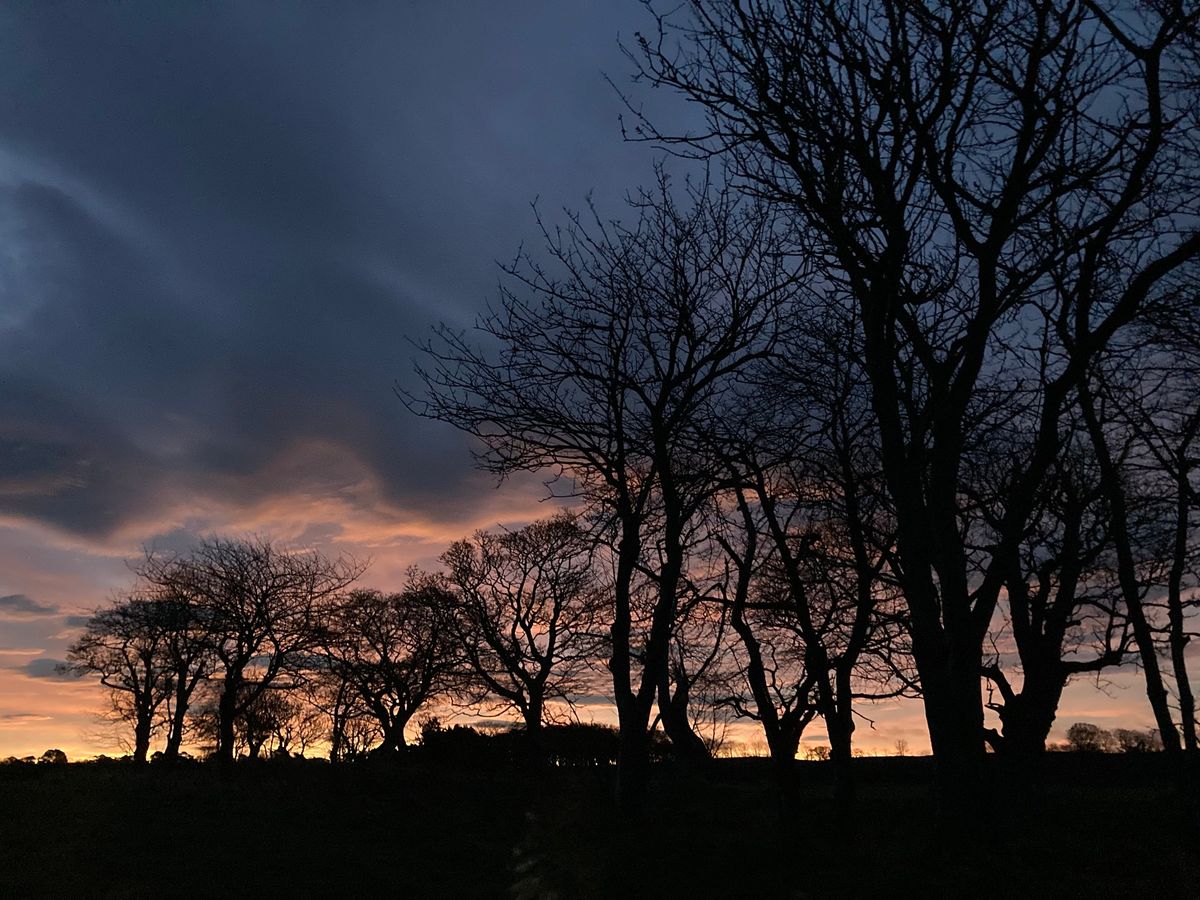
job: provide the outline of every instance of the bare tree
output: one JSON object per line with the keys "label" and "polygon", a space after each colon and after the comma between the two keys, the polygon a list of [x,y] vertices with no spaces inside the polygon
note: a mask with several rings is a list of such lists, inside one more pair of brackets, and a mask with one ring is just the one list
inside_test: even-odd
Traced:
{"label": "bare tree", "polygon": [[172,595],[152,586],[152,590],[167,622],[163,654],[170,671],[174,689],[166,701],[167,719],[167,735],[163,755],[168,762],[179,758],[188,723],[191,700],[199,686],[211,675],[217,661],[204,626],[204,619],[195,603],[195,599],[186,595]]}
{"label": "bare tree", "polygon": [[786,795],[791,790],[794,763],[804,729],[819,713],[814,697],[815,679],[806,669],[803,642],[792,628],[778,628],[774,612],[784,609],[788,604],[763,598],[763,579],[756,577],[761,565],[759,558],[760,527],[743,490],[737,492],[737,514],[741,516],[740,528],[730,530],[743,538],[739,545],[726,535],[716,536],[727,557],[722,577],[709,589],[729,606],[730,624],[742,648],[731,652],[742,686],[734,683],[725,701],[739,717],[755,720],[761,725],[778,780]]}
{"label": "bare tree", "polygon": [[[1093,452],[1078,432],[1064,439],[1064,452],[1048,472],[1019,551],[1019,563],[1010,573],[1000,610],[1005,620],[992,636],[994,647],[1012,639],[1022,677],[1018,685],[998,651],[982,671],[1001,696],[994,700],[990,691],[987,707],[998,714],[1002,730],[985,735],[995,751],[1018,757],[1042,754],[1065,686],[1078,675],[1099,673],[1126,660],[1132,637],[1116,576],[1116,565],[1110,539],[1110,515]],[[1002,505],[989,511],[985,504],[1000,495],[990,490],[980,503],[985,515],[1002,516]],[[1010,448],[1002,443],[995,448],[998,455],[1008,454]]]}
{"label": "bare tree", "polygon": [[382,733],[377,718],[367,710],[354,686],[335,670],[327,656],[322,653],[321,661],[310,669],[299,688],[304,700],[315,713],[321,730],[319,738],[328,744],[329,759],[333,762],[357,759],[365,755],[382,741]]}
{"label": "bare tree", "polygon": [[304,750],[321,736],[321,725],[313,708],[304,703],[296,691],[277,687],[257,692],[255,699],[247,705],[237,722],[238,743],[244,748],[249,759],[253,760],[268,756],[303,755]]}
{"label": "bare tree", "polygon": [[[630,53],[643,80],[680,91],[708,112],[708,128],[682,135],[640,119],[640,134],[686,154],[721,155],[736,170],[746,190],[788,205],[812,242],[811,254],[824,262],[829,301],[857,309],[882,466],[896,518],[896,551],[932,744],[941,774],[968,794],[983,756],[982,646],[1048,473],[1061,452],[1062,422],[1095,361],[1116,335],[1137,322],[1163,280],[1200,251],[1195,113],[1196,63],[1184,38],[1194,33],[1197,12],[1191,5],[1156,3],[1114,10],[1108,3],[845,2],[750,0],[738,5],[694,0],[685,12],[655,19],[659,27]],[[977,454],[986,453],[992,435],[1017,426],[1031,436],[1007,463],[1000,519],[984,522],[962,501]]]}
{"label": "bare tree", "polygon": [[469,703],[520,713],[532,756],[540,758],[540,738],[548,701],[572,705],[574,695],[584,690],[597,648],[599,587],[593,566],[591,542],[574,515],[563,513],[512,532],[479,532],[469,539],[456,542],[442,555],[452,592],[453,614],[449,620],[475,689],[468,694]]}
{"label": "bare tree", "polygon": [[265,538],[237,540],[216,537],[204,540],[188,554],[150,558],[140,571],[144,579],[170,596],[184,598],[196,615],[206,643],[219,667],[221,684],[217,708],[217,756],[225,762],[234,760],[237,722],[265,690],[272,688],[280,676],[301,665],[322,641],[317,614],[323,601],[341,592],[359,577],[366,566],[349,557],[329,558],[317,552],[291,552]]}
{"label": "bare tree", "polygon": [[[1124,422],[1136,448],[1123,465],[1122,485],[1157,498],[1154,515],[1164,523],[1159,548],[1162,582],[1149,601],[1156,618],[1166,617],[1158,629],[1166,651],[1178,709],[1178,726],[1183,748],[1194,758],[1198,754],[1196,701],[1188,666],[1187,647],[1197,632],[1195,617],[1200,608],[1196,595],[1200,580],[1200,544],[1197,540],[1196,514],[1200,506],[1200,401],[1196,400],[1200,378],[1200,310],[1197,306],[1196,278],[1200,267],[1190,266],[1162,294],[1142,335],[1116,357],[1103,386],[1110,391],[1119,384],[1115,373],[1122,372],[1122,388],[1116,397],[1118,419]],[[1177,744],[1173,734],[1161,734],[1165,747]]]}
{"label": "bare tree", "polygon": [[[380,732],[379,752],[397,752],[406,747],[405,728],[420,708],[432,699],[447,695],[458,683],[461,666],[449,618],[455,601],[438,579],[413,571],[405,591],[390,594],[369,590],[355,590],[338,599],[331,609],[323,647],[331,674],[345,687],[336,700],[339,720],[334,723],[335,756],[344,753],[349,723],[364,714],[372,717]],[[346,694],[355,696],[352,704]]]}
{"label": "bare tree", "polygon": [[738,576],[732,594],[733,625],[745,653],[745,673],[779,771],[789,773],[803,728],[818,713],[825,722],[840,796],[847,800],[853,795],[850,767],[856,698],[890,696],[910,690],[906,626],[897,604],[896,578],[892,571],[893,517],[879,462],[877,434],[870,412],[869,389],[856,363],[858,344],[851,317],[829,315],[816,300],[793,311],[799,322],[789,330],[782,351],[760,370],[751,403],[742,415],[711,423],[712,453],[725,465],[732,490],[722,501],[727,512],[714,536]]}
{"label": "bare tree", "polygon": [[112,715],[119,721],[133,725],[133,757],[136,762],[146,763],[153,733],[159,726],[160,711],[172,695],[174,687],[174,672],[167,650],[173,621],[168,607],[159,602],[134,596],[115,602],[93,614],[85,625],[83,634],[72,643],[67,652],[67,670],[78,673],[96,674],[109,692]]}
{"label": "bare tree", "polygon": [[[480,439],[479,464],[498,475],[520,470],[559,472],[558,489],[589,500],[597,533],[612,549],[612,599],[609,664],[620,725],[622,795],[632,801],[641,793],[650,751],[649,720],[657,699],[666,724],[686,722],[671,701],[670,649],[684,574],[690,524],[711,495],[716,480],[710,458],[698,451],[705,439],[696,427],[713,420],[727,402],[742,370],[772,352],[782,307],[797,285],[786,265],[776,220],[768,210],[702,184],[690,188],[691,209],[682,209],[664,177],[655,191],[634,197],[634,223],[572,220],[565,232],[543,230],[554,272],[525,255],[509,268],[500,303],[476,327],[499,352],[478,350],[462,335],[444,328],[428,350],[429,366],[419,369],[429,390],[424,401],[408,398],[410,409],[449,422]],[[650,587],[646,605],[639,604],[638,581]],[[679,747],[696,746],[684,736]]]}
{"label": "bare tree", "polygon": [[[1196,584],[1197,546],[1195,529],[1197,440],[1200,435],[1200,410],[1194,397],[1200,380],[1194,284],[1161,294],[1155,323],[1112,346],[1093,369],[1093,378],[1082,395],[1084,412],[1102,474],[1102,488],[1114,514],[1113,535],[1121,595],[1127,610],[1147,693],[1165,751],[1187,750],[1193,757],[1197,746],[1195,699],[1188,671],[1186,651],[1195,601],[1187,596]],[[1173,313],[1167,323],[1163,313]]]}

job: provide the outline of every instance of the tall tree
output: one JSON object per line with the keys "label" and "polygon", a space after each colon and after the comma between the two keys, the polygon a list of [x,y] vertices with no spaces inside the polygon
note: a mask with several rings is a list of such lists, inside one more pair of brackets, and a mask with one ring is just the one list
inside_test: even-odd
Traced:
{"label": "tall tree", "polygon": [[[551,268],[526,255],[509,268],[500,302],[476,326],[496,352],[476,348],[465,336],[444,327],[428,348],[428,364],[420,369],[428,390],[425,399],[408,398],[415,412],[449,422],[480,439],[480,465],[499,474],[522,470],[559,472],[558,487],[589,502],[599,531],[612,549],[612,597],[609,664],[620,725],[622,795],[632,802],[642,791],[650,749],[649,721],[655,702],[672,713],[670,651],[685,568],[690,525],[719,482],[697,426],[714,420],[720,407],[734,402],[733,387],[745,367],[773,352],[782,307],[798,288],[782,252],[784,243],[772,212],[704,183],[690,186],[685,208],[664,176],[655,190],[632,199],[633,223],[595,221],[588,226],[576,215],[564,231],[544,231]],[[645,605],[637,593],[640,578],[649,587]]]}
{"label": "tall tree", "polygon": [[[685,12],[657,18],[657,32],[630,52],[642,79],[680,91],[708,112],[708,128],[682,135],[641,119],[641,134],[685,153],[723,156],[748,190],[787,205],[812,241],[810,252],[824,263],[828,300],[857,310],[886,486],[896,515],[896,550],[934,754],[948,783],[969,791],[983,757],[982,645],[1048,473],[1062,451],[1062,423],[1092,365],[1114,336],[1138,321],[1163,280],[1199,252],[1195,59],[1187,51],[1198,13],[1191,3],[1121,5],[1098,2],[975,2],[756,0],[733,4],[693,0]],[[1031,436],[1007,464],[1001,517],[987,522],[960,501],[994,433],[1016,426]]]}
{"label": "tall tree", "polygon": [[455,542],[443,555],[454,607],[449,622],[475,688],[472,703],[495,706],[521,714],[532,755],[540,756],[540,738],[548,701],[571,704],[573,696],[585,689],[586,677],[597,649],[599,587],[592,561],[592,543],[574,515],[564,513],[511,532],[477,532],[472,538]]}
{"label": "tall tree", "polygon": [[[1161,603],[1166,621],[1161,627],[1178,709],[1179,730],[1183,748],[1191,755],[1196,785],[1200,790],[1200,747],[1195,692],[1188,663],[1188,646],[1197,633],[1195,617],[1200,611],[1197,589],[1200,584],[1200,543],[1197,539],[1197,513],[1200,509],[1200,402],[1197,398],[1200,385],[1200,311],[1197,283],[1200,264],[1178,272],[1167,289],[1161,292],[1144,331],[1125,354],[1109,369],[1124,368],[1126,384],[1130,381],[1128,371],[1139,373],[1134,390],[1124,390],[1119,397],[1119,418],[1125,422],[1138,448],[1131,466],[1126,466],[1126,483],[1152,482],[1149,492],[1159,499],[1158,513],[1165,524],[1161,554],[1165,570]],[[1164,745],[1175,743],[1170,735],[1162,735]]]}

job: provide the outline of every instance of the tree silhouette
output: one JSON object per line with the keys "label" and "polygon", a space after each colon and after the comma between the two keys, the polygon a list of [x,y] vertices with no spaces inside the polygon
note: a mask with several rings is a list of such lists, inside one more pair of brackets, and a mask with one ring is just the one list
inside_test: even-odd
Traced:
{"label": "tree silhouette", "polygon": [[574,516],[564,513],[511,532],[477,532],[472,538],[455,542],[442,556],[451,590],[452,614],[448,620],[465,661],[472,687],[470,702],[520,713],[533,756],[538,757],[547,700],[572,704],[574,696],[583,691],[597,648],[599,589],[592,561],[591,543]]}
{"label": "tree silhouette", "polygon": [[330,559],[317,552],[290,552],[264,538],[238,540],[216,537],[201,541],[189,554],[150,558],[140,571],[145,579],[171,597],[186,598],[185,609],[196,614],[205,644],[216,661],[221,678],[217,710],[217,756],[227,763],[235,757],[236,722],[281,675],[302,664],[321,642],[317,616],[321,603],[346,588],[360,576],[365,566],[348,557]]}
{"label": "tree silhouette", "polygon": [[[822,261],[828,301],[857,311],[883,470],[896,518],[896,552],[933,750],[954,797],[969,794],[983,760],[982,645],[1048,475],[1062,451],[1063,423],[1105,349],[1148,312],[1168,277],[1199,252],[1197,152],[1192,140],[1197,79],[1191,46],[1198,12],[1178,4],[1147,4],[1117,13],[1104,4],[826,3],[808,0],[727,4],[695,0],[683,12],[657,17],[657,32],[630,51],[641,80],[678,90],[708,112],[707,129],[683,134],[639,116],[636,134],[685,154],[723,157],[747,191],[783,203],[803,226],[812,259]],[[1029,436],[989,479],[1003,495],[999,519],[984,518],[960,500],[981,488],[972,482],[994,439],[1014,430]]]}
{"label": "tree silhouette", "polygon": [[159,725],[159,712],[175,692],[174,669],[167,651],[171,638],[173,620],[171,607],[156,600],[141,598],[135,595],[115,602],[93,614],[87,621],[82,634],[68,648],[66,670],[78,673],[95,673],[109,692],[111,712],[118,720],[130,723],[133,728],[133,758],[138,763],[147,762],[152,735]]}
{"label": "tree silhouette", "polygon": [[[348,738],[347,724],[362,714],[373,718],[382,737],[377,748],[380,752],[398,752],[406,747],[405,727],[426,702],[453,691],[460,679],[461,663],[449,619],[455,601],[438,579],[413,571],[405,591],[389,594],[368,590],[354,590],[336,600],[327,610],[328,620],[322,647],[330,672],[354,698],[353,706],[342,696],[341,724],[335,723],[335,742],[340,744]],[[335,757],[342,752],[342,746],[335,747]]]}
{"label": "tree silhouette", "polygon": [[476,326],[498,353],[475,348],[464,335],[443,327],[427,349],[427,365],[419,369],[428,390],[425,398],[406,397],[417,413],[446,421],[480,439],[479,464],[499,474],[522,470],[558,472],[562,478],[551,487],[588,500],[598,536],[611,548],[610,668],[620,724],[622,792],[631,801],[641,794],[650,747],[649,721],[657,699],[664,726],[679,752],[706,752],[677,701],[673,703],[670,653],[694,520],[722,479],[703,449],[704,426],[737,401],[733,388],[741,372],[773,351],[783,305],[798,286],[783,257],[783,240],[772,212],[702,182],[687,190],[691,208],[682,208],[664,176],[655,190],[633,197],[634,223],[572,220],[565,232],[543,230],[554,271],[525,256],[508,268],[500,302]]}

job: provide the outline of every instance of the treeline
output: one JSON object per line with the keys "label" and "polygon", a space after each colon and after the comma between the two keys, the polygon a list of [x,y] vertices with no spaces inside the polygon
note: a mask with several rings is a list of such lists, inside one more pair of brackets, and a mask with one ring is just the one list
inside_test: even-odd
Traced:
{"label": "treeline", "polygon": [[[529,734],[520,726],[487,728],[457,724],[447,727],[435,715],[423,719],[412,754],[417,760],[475,768],[523,768],[530,763]],[[555,767],[578,768],[616,766],[620,739],[615,727],[593,723],[544,724],[540,736],[537,763]],[[1090,723],[1076,723],[1068,728],[1065,742],[1047,744],[1048,751],[1086,753],[1143,753],[1161,751],[1163,745],[1155,731],[1120,728],[1108,730]],[[289,727],[281,722],[275,739],[261,757],[271,759],[302,757],[313,747],[287,739]],[[69,762],[65,751],[49,748],[40,756],[0,758],[0,765],[61,765]],[[671,745],[660,732],[652,746],[652,761],[667,762],[673,758]],[[823,744],[806,747],[803,757],[810,762],[828,761],[830,749]],[[889,755],[907,756],[907,748],[901,740]],[[101,755],[92,760],[98,763],[119,763],[123,760]],[[310,713],[291,707],[293,717],[306,718]],[[328,732],[318,727],[312,733],[328,738]],[[153,761],[166,760],[163,753],[155,752]],[[188,753],[179,758],[192,758]]]}
{"label": "treeline", "polygon": [[445,574],[411,571],[402,590],[390,593],[354,587],[366,566],[352,558],[289,550],[266,539],[207,539],[186,554],[148,555],[129,594],[95,613],[68,652],[67,671],[96,675],[109,692],[112,717],[131,726],[133,759],[145,762],[159,738],[164,759],[178,759],[185,742],[198,744],[220,759],[306,752],[318,745],[336,760],[405,749],[405,730],[418,712],[434,703],[455,704],[488,714],[518,714],[530,754],[539,754],[544,724],[568,710],[587,689],[601,643],[601,593],[590,544],[574,517],[563,514],[510,533],[481,533],[452,545],[444,555]]}
{"label": "treeline", "polygon": [[335,755],[402,746],[404,724],[432,697],[516,712],[534,733],[551,711],[592,691],[611,697],[618,712],[620,791],[637,802],[660,730],[680,761],[706,760],[721,710],[756,722],[784,780],[807,727],[821,719],[841,791],[849,796],[857,704],[902,695],[920,696],[945,798],[971,796],[988,749],[1021,761],[1043,753],[1067,684],[1124,666],[1138,670],[1162,749],[1178,758],[1197,755],[1197,720],[1187,647],[1195,632],[1200,399],[1198,15],[1192,4],[813,2],[692,3],[663,17],[627,50],[640,82],[679,92],[707,114],[706,127],[684,132],[645,118],[631,100],[628,135],[710,163],[704,177],[634,192],[624,219],[569,214],[563,225],[543,224],[544,248],[517,257],[474,337],[443,326],[424,345],[421,392],[401,393],[410,409],[474,435],[486,471],[551,473],[551,493],[573,499],[578,514],[508,535],[480,535],[446,553],[444,574],[418,574],[396,595],[349,590],[361,566],[244,542],[211,541],[190,557],[147,563],[143,604],[175,604],[195,636],[158,681],[169,749],[178,744],[192,696],[207,697],[218,755],[230,759],[239,740],[254,754],[253,710],[305,685],[328,720]]}

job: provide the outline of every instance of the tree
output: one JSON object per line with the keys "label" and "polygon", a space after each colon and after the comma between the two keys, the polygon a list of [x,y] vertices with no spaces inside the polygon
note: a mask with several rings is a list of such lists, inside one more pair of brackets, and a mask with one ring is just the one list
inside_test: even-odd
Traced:
{"label": "tree", "polygon": [[[405,728],[424,703],[452,692],[458,683],[463,663],[458,655],[449,618],[455,600],[437,578],[412,570],[405,591],[388,594],[371,590],[355,590],[337,599],[328,611],[329,622],[322,648],[331,674],[354,696],[356,705],[377,724],[381,737],[377,750],[384,753],[401,751],[406,747]],[[335,722],[335,754],[340,754],[349,733],[346,725],[357,717],[343,694],[339,699],[341,723]]]}
{"label": "tree", "polygon": [[539,756],[541,730],[548,700],[571,704],[573,695],[582,690],[596,650],[598,585],[592,561],[591,543],[574,515],[564,513],[512,532],[492,533],[479,531],[470,539],[455,542],[441,557],[447,569],[453,607],[449,622],[475,688],[470,699],[474,704],[499,704],[502,710],[514,710],[522,716],[532,755]]}
{"label": "tree", "polygon": [[588,226],[576,215],[564,231],[544,232],[553,272],[526,255],[508,268],[500,302],[476,326],[498,353],[477,349],[463,335],[443,327],[427,349],[428,364],[419,370],[428,391],[423,399],[407,397],[414,412],[449,422],[480,440],[479,464],[495,473],[548,470],[562,475],[557,487],[588,502],[597,535],[611,548],[610,668],[620,727],[622,796],[633,803],[641,792],[650,753],[649,721],[656,699],[669,735],[680,751],[699,746],[672,696],[670,656],[693,521],[719,483],[699,429],[735,401],[732,388],[745,368],[773,351],[781,306],[799,288],[784,259],[776,218],[763,206],[737,203],[730,193],[700,183],[689,190],[690,209],[681,208],[664,176],[655,191],[633,197],[634,223],[596,221]]}
{"label": "tree", "polygon": [[166,628],[162,653],[173,684],[173,691],[166,701],[167,717],[167,734],[163,755],[168,762],[178,759],[189,719],[191,700],[199,686],[210,676],[216,664],[216,659],[204,628],[204,621],[193,597],[168,594],[151,586],[162,614]]}
{"label": "tree", "polygon": [[1124,753],[1139,753],[1161,751],[1163,747],[1160,735],[1154,729],[1142,730],[1121,728],[1113,730],[1112,735],[1117,749]]}
{"label": "tree", "polygon": [[360,758],[381,742],[382,734],[377,719],[365,709],[357,691],[333,667],[328,658],[323,657],[321,663],[312,667],[307,673],[300,688],[306,702],[315,715],[320,731],[318,738],[328,742],[330,760],[336,762]]}
{"label": "tree", "polygon": [[322,729],[315,710],[301,700],[296,691],[274,688],[258,693],[256,699],[248,705],[238,721],[239,741],[245,747],[248,757],[253,760],[265,756],[278,756],[301,755],[308,746],[320,738]]}
{"label": "tree", "polygon": [[732,624],[745,653],[744,674],[779,772],[790,773],[802,730],[818,714],[827,729],[840,797],[853,797],[850,767],[856,698],[891,696],[909,690],[907,640],[891,567],[894,524],[882,476],[866,384],[856,364],[856,335],[850,319],[826,313],[815,298],[791,312],[798,320],[776,355],[757,374],[753,406],[746,404],[742,415],[712,423],[713,453],[724,463],[732,489],[712,518],[723,523],[714,536],[738,575],[732,598]]}
{"label": "tree", "polygon": [[1111,733],[1091,723],[1075,723],[1068,728],[1067,735],[1068,748],[1076,752],[1111,752],[1115,746]]}
{"label": "tree", "polygon": [[[1016,757],[1042,754],[1064,689],[1073,677],[1119,665],[1126,659],[1132,637],[1115,575],[1116,565],[1110,540],[1111,516],[1095,461],[1084,434],[1077,433],[1064,440],[1064,452],[1048,472],[1019,552],[1019,564],[1010,573],[1001,610],[1008,615],[1005,627],[997,628],[992,640],[996,646],[1011,636],[1021,669],[1021,683],[1015,687],[998,654],[982,671],[1001,693],[998,700],[989,692],[988,708],[999,714],[1001,733],[988,732],[988,740],[996,751]],[[989,515],[999,518],[1003,510],[998,505]],[[1009,453],[1008,446],[1000,446],[997,454]]]}
{"label": "tree", "polygon": [[[969,795],[983,757],[982,645],[1049,470],[1062,451],[1062,421],[1112,337],[1138,322],[1165,279],[1199,253],[1197,155],[1194,144],[1196,69],[1186,38],[1195,34],[1196,9],[1158,2],[1115,11],[1106,3],[847,2],[796,0],[729,4],[694,0],[685,20],[659,16],[657,32],[631,52],[641,79],[678,90],[708,112],[708,128],[682,135],[639,119],[640,134],[686,154],[719,155],[735,170],[746,191],[787,205],[811,242],[810,254],[822,261],[829,302],[856,309],[885,479],[896,518],[896,553],[934,755],[954,797]],[[998,521],[983,520],[961,499],[969,493],[976,460],[996,435],[1015,430],[1029,434],[995,483],[1004,496]]]}
{"label": "tree", "polygon": [[221,678],[217,709],[217,757],[228,763],[235,757],[236,722],[281,675],[302,665],[321,642],[318,614],[323,602],[353,584],[366,567],[348,556],[331,559],[315,551],[292,552],[265,538],[233,539],[215,537],[204,540],[188,554],[149,558],[140,571],[144,579],[170,597],[185,598],[179,608],[195,615],[205,643],[219,667]]}
{"label": "tree", "polygon": [[[803,643],[792,628],[779,628],[776,613],[787,607],[785,603],[763,602],[762,579],[756,579],[759,529],[744,492],[739,491],[737,510],[742,518],[740,547],[723,534],[716,537],[727,557],[726,569],[712,590],[729,606],[730,624],[741,645],[741,652],[730,653],[749,695],[736,687],[724,700],[739,717],[752,719],[760,723],[781,788],[790,792],[795,758],[804,729],[816,717],[818,709],[813,697],[816,680],[807,669]],[[752,597],[757,582],[758,598]]]}
{"label": "tree", "polygon": [[159,601],[134,595],[114,602],[90,617],[81,636],[72,643],[67,652],[67,671],[96,674],[109,692],[111,713],[118,720],[133,726],[133,758],[139,764],[147,761],[152,736],[159,724],[157,716],[174,691],[174,671],[167,652],[173,620],[170,608]]}
{"label": "tree", "polygon": [[[1115,534],[1123,595],[1128,606],[1147,692],[1165,750],[1185,750],[1197,766],[1197,722],[1195,698],[1188,669],[1187,646],[1194,633],[1198,551],[1195,525],[1200,407],[1195,396],[1200,379],[1200,314],[1196,309],[1195,266],[1191,266],[1158,296],[1149,321],[1125,341],[1112,347],[1096,369],[1095,388],[1087,393],[1090,432],[1105,470],[1104,490],[1121,519]],[[1170,665],[1160,665],[1158,656],[1164,650]],[[1179,713],[1174,717],[1172,699]]]}

